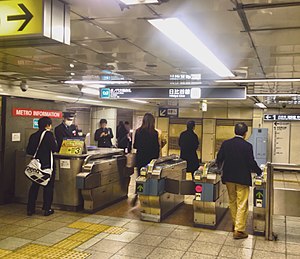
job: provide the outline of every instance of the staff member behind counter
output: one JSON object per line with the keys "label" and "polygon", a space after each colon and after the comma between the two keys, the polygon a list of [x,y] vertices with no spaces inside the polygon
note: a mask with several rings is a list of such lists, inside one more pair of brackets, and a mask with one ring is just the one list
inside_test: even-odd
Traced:
{"label": "staff member behind counter", "polygon": [[98,147],[104,147],[108,148],[112,147],[112,143],[111,139],[114,137],[113,134],[112,129],[107,127],[107,120],[105,119],[101,119],[99,125],[100,123],[100,128],[96,130],[94,137],[94,140],[98,142]]}
{"label": "staff member behind counter", "polygon": [[71,139],[78,136],[75,125],[73,124],[72,124],[74,119],[75,113],[71,112],[63,112],[63,122],[56,127],[55,130],[55,136],[58,144],[59,150],[61,146],[64,139]]}

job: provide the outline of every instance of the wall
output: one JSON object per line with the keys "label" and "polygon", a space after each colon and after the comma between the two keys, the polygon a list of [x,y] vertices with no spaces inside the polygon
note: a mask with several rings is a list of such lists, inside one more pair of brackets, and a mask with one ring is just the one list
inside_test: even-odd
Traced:
{"label": "wall", "polygon": [[[10,202],[14,196],[15,164],[19,161],[15,161],[15,154],[16,150],[22,150],[26,149],[29,137],[37,129],[33,129],[33,117],[12,117],[12,108],[31,108],[35,109],[56,110],[62,111],[65,109],[65,105],[49,101],[36,100],[23,98],[17,98],[7,97],[6,100],[5,124],[4,147],[5,145],[4,154],[4,169],[0,177],[2,185],[1,191],[3,192],[2,200],[0,202]],[[21,140],[17,142],[12,142],[12,133],[21,133]],[[61,119],[53,119],[53,128],[61,123]]]}

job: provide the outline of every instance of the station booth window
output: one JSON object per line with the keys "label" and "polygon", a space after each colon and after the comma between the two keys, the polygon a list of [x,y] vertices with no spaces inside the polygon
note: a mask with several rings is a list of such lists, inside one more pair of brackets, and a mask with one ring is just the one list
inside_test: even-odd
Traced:
{"label": "station booth window", "polygon": [[193,120],[194,120],[196,124],[194,132],[197,134],[199,142],[199,146],[197,151],[198,157],[201,161],[201,157],[202,137],[202,119],[195,119],[175,118],[170,118],[169,131],[169,142],[168,140],[169,146],[169,155],[173,154],[180,155],[180,148],[178,144],[179,138],[181,133],[187,129],[186,125],[188,121]]}
{"label": "station booth window", "polygon": [[248,131],[246,136],[246,140],[251,136],[252,130],[252,120],[237,120],[221,119],[217,119],[216,122],[216,133],[215,150],[216,154],[217,154],[221,146],[224,141],[234,137],[235,136],[234,132],[234,128],[237,123],[242,122],[246,123],[248,127]]}

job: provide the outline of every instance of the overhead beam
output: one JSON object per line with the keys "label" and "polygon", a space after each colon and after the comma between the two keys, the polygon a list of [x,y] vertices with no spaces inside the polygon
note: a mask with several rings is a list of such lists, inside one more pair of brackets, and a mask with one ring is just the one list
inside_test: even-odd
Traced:
{"label": "overhead beam", "polygon": [[278,8],[293,7],[300,6],[300,1],[295,2],[276,3],[262,4],[240,4],[236,6],[233,10],[235,11],[242,10],[258,10],[263,9]]}
{"label": "overhead beam", "polygon": [[267,28],[251,29],[251,28],[248,30],[240,31],[243,32],[253,32],[268,31],[274,31],[289,30],[299,30],[300,28],[300,26],[293,26],[289,27],[281,27],[271,28]]}

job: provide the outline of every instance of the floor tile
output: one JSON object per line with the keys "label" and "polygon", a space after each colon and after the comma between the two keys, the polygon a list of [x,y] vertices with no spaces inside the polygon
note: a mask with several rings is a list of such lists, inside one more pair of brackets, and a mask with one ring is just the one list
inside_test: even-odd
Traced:
{"label": "floor tile", "polygon": [[162,227],[156,226],[152,226],[150,227],[144,232],[145,234],[161,236],[168,236],[172,231],[173,233],[174,229],[169,227]]}
{"label": "floor tile", "polygon": [[0,240],[2,240],[8,237],[9,236],[1,235],[0,236]]}
{"label": "floor tile", "polygon": [[224,245],[232,246],[237,247],[245,248],[249,248],[253,249],[255,245],[256,237],[251,235],[247,236],[249,237],[245,239],[238,239],[240,240],[234,239],[231,235],[227,237],[225,242]]}
{"label": "floor tile", "polygon": [[275,241],[269,241],[264,239],[264,237],[257,237],[256,240],[255,246],[255,250],[261,250],[270,252],[281,253],[285,253],[286,251],[286,246],[285,242]]}
{"label": "floor tile", "polygon": [[18,233],[13,236],[26,239],[35,240],[36,240],[52,232],[49,230],[45,230],[33,228],[30,228],[26,230]]}
{"label": "floor tile", "polygon": [[177,250],[186,251],[192,245],[193,241],[191,240],[179,239],[171,238],[167,237],[159,246],[164,248]]}
{"label": "floor tile", "polygon": [[36,241],[50,244],[55,244],[67,238],[73,234],[69,234],[60,232],[52,233],[54,232],[50,233],[49,234],[42,237],[36,240]]}
{"label": "floor tile", "polygon": [[5,226],[0,229],[0,233],[1,235],[10,236],[14,236],[14,235],[19,233],[28,229],[28,227],[19,226],[13,225],[7,225]]}
{"label": "floor tile", "polygon": [[141,258],[145,258],[155,249],[153,248],[155,247],[143,245],[137,244],[130,243],[132,244],[128,244],[120,250],[117,254],[117,255],[121,255],[130,256]]}
{"label": "floor tile", "polygon": [[101,222],[101,224],[105,225],[114,226],[122,227],[131,221],[128,219],[121,219],[123,218],[115,219],[109,219],[111,218],[107,219]]}
{"label": "floor tile", "polygon": [[208,242],[218,244],[224,244],[225,241],[227,237],[226,235],[212,233],[210,232],[201,232],[196,240],[199,241],[204,242]]}
{"label": "floor tile", "polygon": [[219,254],[219,256],[227,257],[232,258],[250,259],[252,255],[252,249],[246,248],[237,247],[229,246],[224,245],[221,250]]}
{"label": "floor tile", "polygon": [[182,251],[168,249],[157,247],[159,248],[155,248],[153,251],[147,258],[152,259],[172,259],[181,258],[183,256],[184,252]]}
{"label": "floor tile", "polygon": [[53,221],[49,221],[42,224],[38,224],[40,225],[35,226],[35,228],[49,230],[55,231],[55,230],[59,229],[68,225],[68,223],[57,222]]}
{"label": "floor tile", "polygon": [[9,237],[0,241],[0,249],[9,250],[14,250],[26,244],[31,242],[32,241],[28,239],[24,239],[15,237]]}
{"label": "floor tile", "polygon": [[105,220],[109,218],[106,216],[96,215],[92,215],[90,216],[81,218],[80,221],[85,222],[96,224],[98,224],[104,221]]}
{"label": "floor tile", "polygon": [[129,232],[125,232],[119,235],[113,234],[108,235],[105,239],[119,241],[123,242],[127,242],[127,243],[132,241],[134,239],[139,235],[141,234],[137,233]]}
{"label": "floor tile", "polygon": [[288,259],[299,259],[299,255],[289,255],[288,253],[287,258]]}
{"label": "floor tile", "polygon": [[142,222],[136,223],[130,222],[126,224],[123,227],[127,229],[128,229],[128,231],[132,232],[141,233],[148,229],[151,225],[145,224]]}
{"label": "floor tile", "polygon": [[170,235],[170,237],[174,238],[190,240],[194,240],[199,236],[200,232],[191,230],[187,231],[188,230],[175,229]]}
{"label": "floor tile", "polygon": [[289,243],[293,243],[300,244],[300,235],[292,234],[288,234],[287,232],[286,237],[286,242]]}
{"label": "floor tile", "polygon": [[61,215],[53,219],[53,221],[67,223],[71,223],[76,221],[82,218],[80,216],[66,215]]}
{"label": "floor tile", "polygon": [[264,258],[269,259],[286,259],[285,254],[281,253],[277,253],[264,251],[258,250],[254,250],[253,253],[252,259],[266,259]]}
{"label": "floor tile", "polygon": [[298,255],[299,255],[300,258],[300,244],[293,244],[287,243],[286,248],[287,246],[287,254]]}
{"label": "floor tile", "polygon": [[99,242],[91,247],[90,248],[90,249],[102,252],[111,253],[113,254],[117,252],[124,247],[127,243],[116,241],[103,239]]}
{"label": "floor tile", "polygon": [[191,246],[188,250],[188,252],[193,252],[201,254],[212,255],[213,255],[217,256],[219,253],[221,249],[222,245],[218,244],[205,242],[196,240]]}
{"label": "floor tile", "polygon": [[152,246],[158,246],[165,238],[166,237],[152,235],[144,234],[140,234],[137,238],[132,241],[132,243],[140,244],[144,245],[144,244]]}
{"label": "floor tile", "polygon": [[79,229],[75,229],[66,227],[63,227],[58,229],[54,232],[59,232],[69,234],[74,234],[80,231]]}
{"label": "floor tile", "polygon": [[46,222],[45,220],[34,218],[29,217],[29,218],[24,219],[19,221],[13,224],[20,226],[30,227],[34,227],[35,226]]}
{"label": "floor tile", "polygon": [[106,259],[110,258],[112,258],[110,257],[114,255],[111,253],[99,252],[97,251],[91,250],[87,249],[89,250],[84,251],[91,254],[92,255],[87,258],[90,259]]}
{"label": "floor tile", "polygon": [[116,254],[111,257],[109,258],[112,259],[131,259],[142,258],[140,257],[135,257],[131,256],[121,255]]}
{"label": "floor tile", "polygon": [[190,252],[186,252],[182,258],[183,259],[215,259],[216,257],[217,256],[206,255]]}
{"label": "floor tile", "polygon": [[84,250],[88,249],[97,243],[101,241],[101,239],[93,237],[93,238],[90,239],[80,245],[81,246],[76,247],[80,250]]}

